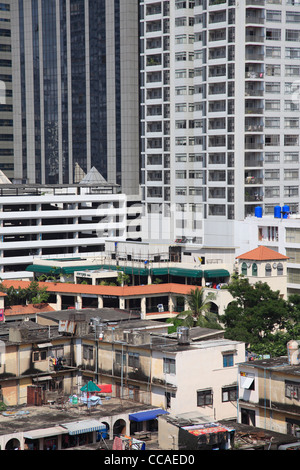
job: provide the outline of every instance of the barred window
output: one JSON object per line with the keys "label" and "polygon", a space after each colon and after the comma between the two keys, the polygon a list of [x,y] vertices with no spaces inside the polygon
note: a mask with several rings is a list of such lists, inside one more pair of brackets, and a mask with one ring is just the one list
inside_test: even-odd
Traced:
{"label": "barred window", "polygon": [[206,406],[212,406],[213,404],[213,393],[211,389],[207,390],[198,390],[197,393],[197,406],[201,407]]}

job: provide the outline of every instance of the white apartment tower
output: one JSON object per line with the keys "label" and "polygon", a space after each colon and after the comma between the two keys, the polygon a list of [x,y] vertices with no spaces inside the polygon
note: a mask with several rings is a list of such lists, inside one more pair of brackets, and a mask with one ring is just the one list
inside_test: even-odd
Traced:
{"label": "white apartment tower", "polygon": [[255,213],[255,208],[259,206],[265,214],[273,213],[275,206],[289,206],[292,213],[299,211],[300,26],[300,0],[158,0],[140,0],[141,39],[140,43],[141,65],[141,176],[142,194],[145,205],[145,238],[167,239],[203,245],[217,245],[233,243],[233,222]]}

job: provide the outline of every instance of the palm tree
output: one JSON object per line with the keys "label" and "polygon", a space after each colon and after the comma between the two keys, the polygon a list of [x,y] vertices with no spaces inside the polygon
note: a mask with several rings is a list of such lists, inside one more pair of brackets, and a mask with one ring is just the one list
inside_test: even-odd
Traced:
{"label": "palm tree", "polygon": [[207,295],[205,299],[204,298],[203,289],[196,288],[191,290],[188,296],[187,300],[189,309],[180,313],[175,317],[174,326],[180,322],[177,321],[181,320],[181,325],[189,327],[198,326],[209,328],[221,329],[221,327],[218,322],[216,315],[209,311],[210,307],[210,302],[215,299],[215,295],[212,292]]}

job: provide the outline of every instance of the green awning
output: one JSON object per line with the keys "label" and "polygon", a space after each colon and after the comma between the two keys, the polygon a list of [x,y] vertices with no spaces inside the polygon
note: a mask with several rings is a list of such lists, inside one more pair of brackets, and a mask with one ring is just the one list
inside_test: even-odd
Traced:
{"label": "green awning", "polygon": [[179,268],[170,268],[170,274],[173,276],[189,277],[198,278],[200,277],[201,278],[203,274],[202,270],[187,269]]}
{"label": "green awning", "polygon": [[103,266],[101,265],[84,265],[82,266],[70,266],[62,268],[60,272],[63,274],[72,274],[76,271],[90,271],[103,269]]}
{"label": "green awning", "polygon": [[169,274],[173,276],[182,277],[186,277],[201,278],[203,274],[202,270],[187,269],[181,268],[169,268],[165,267],[167,268],[154,268],[151,270],[152,274],[157,275],[165,275]]}
{"label": "green awning", "polygon": [[224,269],[216,269],[214,270],[204,270],[204,277],[207,278],[211,279],[214,278],[229,277],[230,275],[229,271],[228,271]]}
{"label": "green awning", "polygon": [[58,268],[53,266],[39,265],[30,265],[26,267],[26,271],[28,271],[38,273],[46,273],[46,274],[51,272],[53,274],[59,274],[61,270]]}
{"label": "green awning", "polygon": [[169,274],[169,269],[167,268],[153,268],[151,271],[152,274],[155,275],[165,275]]}
{"label": "green awning", "polygon": [[126,273],[124,274],[133,275],[139,275],[146,276],[149,274],[149,270],[146,268],[137,268],[126,266],[128,267],[122,267],[121,265],[120,270],[124,272]]}

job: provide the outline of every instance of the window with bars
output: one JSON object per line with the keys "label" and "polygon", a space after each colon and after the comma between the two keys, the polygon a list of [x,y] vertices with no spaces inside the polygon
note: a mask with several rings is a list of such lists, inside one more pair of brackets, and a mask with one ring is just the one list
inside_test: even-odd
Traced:
{"label": "window with bars", "polygon": [[198,390],[197,393],[197,406],[199,407],[208,406],[212,406],[213,404],[213,393],[212,389],[207,389],[209,390]]}

